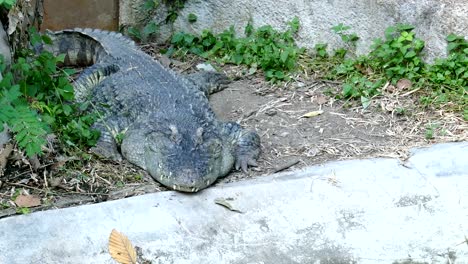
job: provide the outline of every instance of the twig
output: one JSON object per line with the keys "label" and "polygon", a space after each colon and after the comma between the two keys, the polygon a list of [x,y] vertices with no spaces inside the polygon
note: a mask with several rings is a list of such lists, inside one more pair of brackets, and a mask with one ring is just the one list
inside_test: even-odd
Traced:
{"label": "twig", "polygon": [[409,95],[421,89],[419,88],[417,88],[413,90],[408,92],[401,95],[401,97],[404,97]]}
{"label": "twig", "polygon": [[273,171],[273,173],[276,173],[287,169],[295,165],[301,161],[298,159],[296,160],[294,160],[280,166],[276,167]]}
{"label": "twig", "polygon": [[27,188],[38,191],[42,192],[46,192],[42,189],[41,189],[34,187],[23,184],[15,183],[7,182],[3,182],[6,184],[12,186]]}
{"label": "twig", "polygon": [[327,83],[334,84],[343,84],[343,82],[339,81],[334,81],[322,79],[317,79],[314,81]]}

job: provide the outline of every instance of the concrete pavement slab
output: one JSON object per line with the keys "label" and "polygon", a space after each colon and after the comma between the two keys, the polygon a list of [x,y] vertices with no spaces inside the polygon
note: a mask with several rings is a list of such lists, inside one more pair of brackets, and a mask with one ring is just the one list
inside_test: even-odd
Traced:
{"label": "concrete pavement slab", "polygon": [[[108,254],[107,245],[110,232],[114,228],[128,236],[134,245],[142,248],[143,256],[154,263],[216,263],[249,264],[272,263],[278,264],[305,263],[468,263],[468,242],[464,242],[468,234],[468,142],[435,145],[429,148],[415,150],[407,161],[402,163],[394,159],[373,159],[333,162],[296,171],[261,177],[257,179],[215,186],[196,194],[186,194],[174,192],[162,192],[103,203],[35,213],[0,219],[0,263],[115,263]],[[232,211],[216,203],[216,199],[222,199],[241,212]]]}

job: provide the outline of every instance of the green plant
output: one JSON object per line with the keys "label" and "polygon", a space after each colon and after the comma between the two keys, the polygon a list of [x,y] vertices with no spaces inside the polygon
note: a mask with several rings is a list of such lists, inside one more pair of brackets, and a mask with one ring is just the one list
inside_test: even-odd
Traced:
{"label": "green plant", "polygon": [[[367,55],[351,58],[344,58],[347,53],[339,49],[335,52],[334,61],[328,59],[327,63],[342,59],[326,77],[332,79],[340,79],[344,80],[343,90],[341,96],[345,98],[360,98],[364,106],[368,103],[368,99],[380,93],[380,87],[389,80],[394,85],[401,79],[409,79],[414,89],[422,89],[420,100],[424,106],[436,106],[451,102],[455,110],[459,111],[466,108],[468,104],[468,94],[467,90],[468,84],[468,44],[464,37],[451,34],[447,37],[448,45],[448,58],[437,59],[434,64],[427,64],[423,62],[422,57],[425,43],[416,37],[413,31],[414,26],[400,24],[388,28],[385,32],[385,39],[376,39],[373,44],[371,52]],[[354,43],[358,38],[352,34],[344,34],[342,30],[350,30],[341,24],[332,28],[346,42]],[[324,58],[318,54],[319,59]]]}
{"label": "green plant", "polygon": [[19,207],[16,209],[16,213],[19,214],[30,214],[31,212],[31,210],[29,208],[25,207]]}
{"label": "green plant", "polygon": [[352,51],[354,52],[356,48],[357,42],[359,38],[356,33],[348,33],[349,29],[351,29],[351,27],[349,26],[345,26],[345,25],[341,23],[331,28],[333,32],[340,36],[342,41],[346,44],[346,48],[340,48],[335,50],[335,56],[339,57],[344,58],[348,51]]}
{"label": "green plant", "polygon": [[296,46],[293,36],[299,29],[299,21],[297,17],[287,24],[289,24],[289,29],[283,32],[279,32],[268,25],[254,29],[250,22],[245,28],[245,37],[240,38],[236,37],[233,27],[219,34],[215,35],[211,31],[205,30],[198,36],[182,32],[174,34],[171,41],[172,46],[168,51],[168,55],[190,52],[205,58],[211,58],[216,60],[221,63],[229,63],[247,65],[251,73],[255,72],[260,67],[265,73],[266,79],[275,82],[289,79],[288,73],[296,69],[296,62],[299,55],[305,50]]}
{"label": "green plant", "polygon": [[314,46],[315,53],[317,57],[321,58],[325,58],[329,57],[329,55],[327,51],[327,44],[319,43]]}
{"label": "green plant", "polygon": [[[17,52],[15,62],[8,71],[2,63],[2,72],[4,77],[0,83],[0,102],[2,106],[0,110],[0,122],[5,123],[9,126],[20,149],[24,149],[28,157],[42,152],[41,148],[46,142],[45,135],[54,131],[64,143],[82,146],[91,146],[95,144],[99,136],[98,132],[90,128],[97,118],[96,114],[87,114],[87,105],[73,102],[74,96],[73,87],[68,80],[73,71],[65,69],[61,70],[57,67],[58,63],[63,62],[65,55],[55,56],[46,50],[37,55],[31,49],[26,49]],[[38,34],[31,28],[31,45],[46,44],[52,44],[49,36]]]}
{"label": "green plant", "polygon": [[192,23],[196,22],[198,18],[197,17],[195,14],[191,13],[188,15],[188,20],[191,24]]}
{"label": "green plant", "polygon": [[440,126],[436,124],[429,124],[426,126],[425,137],[428,140],[433,139],[435,135],[435,130]]}
{"label": "green plant", "polygon": [[125,134],[124,132],[119,132],[121,133],[116,134],[114,138],[117,144],[118,145],[120,146],[122,144]]}
{"label": "green plant", "polygon": [[0,6],[4,6],[6,9],[10,9],[16,4],[16,0],[0,0]]}
{"label": "green plant", "polygon": [[414,80],[420,76],[424,68],[424,67],[421,57],[423,49],[425,45],[424,41],[415,37],[415,33],[412,31],[414,27],[410,25],[401,24],[387,28],[385,32],[385,40],[377,39],[374,42],[371,48],[373,49],[369,55],[370,66],[373,68],[378,68],[383,70],[387,78],[394,80],[398,80],[404,78]]}
{"label": "green plant", "polygon": [[425,70],[425,77],[424,84],[432,89],[428,95],[421,97],[421,102],[426,105],[439,105],[451,102],[458,106],[458,110],[466,111],[468,107],[468,43],[463,36],[458,36],[453,34],[449,34],[446,39],[448,43],[447,49],[448,51],[448,57],[441,59],[436,59],[432,65],[428,65]]}
{"label": "green plant", "polygon": [[160,3],[158,0],[146,0],[141,7],[142,11],[147,14],[141,23],[145,25],[141,27],[130,26],[127,30],[128,34],[136,40],[145,42],[154,34],[158,32],[159,28],[158,24],[152,19],[155,10],[159,7]]}
{"label": "green plant", "polygon": [[166,17],[165,22],[168,23],[172,23],[177,19],[179,10],[183,9],[185,4],[185,1],[187,0],[174,0],[168,1],[170,0],[165,0],[166,5],[168,9],[168,14]]}

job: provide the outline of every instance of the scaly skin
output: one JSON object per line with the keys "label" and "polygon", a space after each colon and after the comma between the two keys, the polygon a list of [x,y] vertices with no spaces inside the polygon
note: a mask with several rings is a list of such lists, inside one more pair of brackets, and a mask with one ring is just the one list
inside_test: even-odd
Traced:
{"label": "scaly skin", "polygon": [[[255,132],[242,129],[238,124],[232,122],[224,123],[218,120],[211,109],[206,95],[221,89],[227,82],[226,76],[215,73],[199,73],[183,77],[177,75],[138,49],[133,42],[117,33],[87,29],[56,31],[52,36],[54,42],[53,53],[66,53],[65,65],[93,65],[85,70],[74,84],[77,101],[89,101],[102,115],[102,119],[93,126],[101,131],[101,136],[97,145],[93,150],[101,155],[117,160],[121,159],[121,155],[130,162],[148,171],[152,177],[162,184],[175,190],[187,192],[196,192],[209,186],[219,178],[228,174],[232,168],[241,169],[246,172],[249,165],[255,166],[260,153],[260,138]],[[114,139],[116,135],[124,133],[120,154]]]}

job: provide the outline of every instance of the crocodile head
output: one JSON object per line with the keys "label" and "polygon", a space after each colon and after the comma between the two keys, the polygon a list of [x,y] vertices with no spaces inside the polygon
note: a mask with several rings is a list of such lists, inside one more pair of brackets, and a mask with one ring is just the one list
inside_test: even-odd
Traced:
{"label": "crocodile head", "polygon": [[155,180],[168,187],[175,190],[185,192],[196,192],[209,186],[219,178],[224,176],[229,173],[234,164],[235,160],[230,142],[223,141],[220,137],[213,133],[204,132],[202,128],[195,129],[190,131],[180,131],[174,126],[169,126],[169,131],[153,131],[145,136],[144,157],[144,162],[145,168]]}

